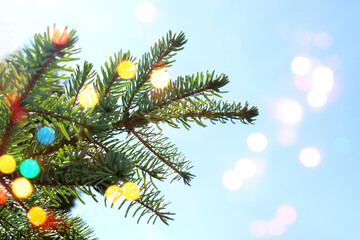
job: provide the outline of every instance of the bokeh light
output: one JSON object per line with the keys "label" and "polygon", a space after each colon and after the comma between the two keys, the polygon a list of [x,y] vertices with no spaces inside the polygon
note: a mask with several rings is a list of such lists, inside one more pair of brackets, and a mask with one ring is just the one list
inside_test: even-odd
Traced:
{"label": "bokeh light", "polygon": [[3,204],[8,198],[7,191],[4,186],[0,184],[0,204]]}
{"label": "bokeh light", "polygon": [[313,73],[313,89],[316,90],[323,92],[328,92],[333,88],[334,82],[334,76],[332,71],[330,68],[322,66],[315,69]]}
{"label": "bokeh light", "polygon": [[5,105],[10,108],[14,108],[19,107],[21,98],[20,97],[16,92],[9,92],[5,94]]}
{"label": "bokeh light", "polygon": [[268,222],[268,231],[271,235],[275,236],[279,236],[283,234],[286,230],[286,225],[277,219],[274,219]]}
{"label": "bokeh light", "polygon": [[248,159],[241,159],[236,163],[235,168],[235,170],[238,175],[242,178],[246,179],[254,177],[256,173],[257,168],[254,162]]}
{"label": "bokeh light", "polygon": [[280,121],[286,124],[296,124],[300,122],[303,116],[303,109],[301,105],[297,102],[291,99],[283,99],[278,102],[277,107],[277,115]]}
{"label": "bokeh light", "polygon": [[27,218],[29,219],[29,222],[35,226],[39,226],[43,224],[44,224],[47,219],[47,215],[45,211],[45,210],[38,206],[37,206],[30,208],[27,214]]}
{"label": "bokeh light", "polygon": [[14,158],[10,155],[2,155],[0,158],[0,170],[1,172],[6,174],[10,174],[16,170],[16,162]]}
{"label": "bokeh light", "polygon": [[278,208],[276,213],[276,217],[281,223],[286,224],[291,224],[295,222],[297,215],[296,211],[293,206],[287,205],[283,205]]}
{"label": "bokeh light", "polygon": [[314,42],[317,47],[321,49],[325,49],[329,48],[332,44],[333,41],[331,35],[330,35],[327,33],[323,32],[318,34],[315,36]]}
{"label": "bokeh light", "polygon": [[151,76],[150,80],[152,84],[155,88],[159,88],[161,89],[165,87],[169,84],[170,80],[170,76],[168,72],[164,69],[157,69],[159,70],[155,70],[151,75]]}
{"label": "bokeh light", "polygon": [[113,185],[108,187],[105,193],[105,198],[113,203],[115,203],[122,195],[120,186]]}
{"label": "bokeh light", "polygon": [[309,59],[305,57],[301,56],[295,58],[294,59],[291,64],[291,70],[292,70],[294,74],[299,75],[304,75],[310,72],[311,68],[311,63]]}
{"label": "bokeh light", "polygon": [[67,27],[65,27],[58,25],[54,25],[52,29],[50,30],[50,34],[51,40],[54,44],[58,45],[62,45],[67,43],[69,39],[69,34],[67,30]]}
{"label": "bokeh light", "polygon": [[27,112],[24,108],[20,107],[14,107],[11,113],[11,115],[10,117],[12,122],[16,124],[20,124],[23,123],[27,120]]}
{"label": "bokeh light", "polygon": [[117,68],[118,75],[122,78],[125,79],[130,79],[134,78],[134,77],[136,73],[136,66],[133,62],[128,60],[123,60],[125,61],[121,61]]}
{"label": "bokeh light", "polygon": [[243,183],[243,179],[241,178],[240,174],[233,170],[230,170],[225,172],[222,178],[222,181],[224,185],[228,190],[232,190],[232,191],[240,189]]}
{"label": "bokeh light", "polygon": [[304,75],[296,75],[294,79],[294,83],[296,87],[300,90],[308,92],[309,91],[312,89],[312,84],[313,86],[312,80],[312,76],[311,74],[308,74]]}
{"label": "bokeh light", "polygon": [[35,160],[31,159],[25,159],[20,165],[20,172],[24,177],[29,178],[33,178],[37,176],[40,172],[40,168],[38,164]]}
{"label": "bokeh light", "polygon": [[141,2],[136,6],[135,11],[135,15],[138,20],[145,23],[149,23],[153,21],[155,19],[156,15],[156,9],[151,3],[147,2]]}
{"label": "bokeh light", "polygon": [[291,146],[295,143],[296,139],[296,133],[294,129],[293,129],[283,128],[285,129],[281,129],[277,134],[277,138],[280,144],[284,146]]}
{"label": "bokeh light", "polygon": [[346,138],[342,137],[335,139],[333,143],[334,150],[338,153],[345,154],[343,153],[348,153],[350,151],[351,145],[350,141]]}
{"label": "bokeh light", "polygon": [[321,107],[325,105],[327,101],[327,97],[325,93],[320,91],[315,90],[311,90],[307,95],[307,102],[313,107],[317,107],[315,108]]}
{"label": "bokeh light", "polygon": [[43,127],[39,129],[36,135],[39,142],[44,145],[48,145],[52,143],[55,139],[55,132],[52,128],[48,127]]}
{"label": "bokeh light", "polygon": [[266,137],[262,134],[258,132],[255,132],[248,136],[247,140],[247,144],[250,150],[254,151],[255,152],[261,152],[265,150],[267,146],[267,141]]}
{"label": "bokeh light", "polygon": [[268,225],[267,221],[261,220],[255,220],[251,222],[249,226],[249,230],[252,235],[256,237],[263,237],[268,235]]}
{"label": "bokeh light", "polygon": [[121,188],[121,192],[124,196],[126,199],[131,200],[135,200],[139,198],[140,194],[140,188],[139,190],[138,185],[132,182],[126,182]]}
{"label": "bokeh light", "polygon": [[89,86],[85,86],[80,92],[78,97],[79,103],[83,106],[87,108],[91,108],[95,106],[98,102],[99,100],[99,96],[97,92],[94,88]]}
{"label": "bokeh light", "polygon": [[321,155],[319,151],[315,148],[311,147],[307,147],[302,150],[301,151],[299,155],[300,162],[306,167],[315,167],[320,163],[321,159]]}
{"label": "bokeh light", "polygon": [[33,188],[29,180],[25,178],[21,177],[14,180],[12,184],[12,190],[16,197],[22,199],[26,198],[30,196],[33,190]]}

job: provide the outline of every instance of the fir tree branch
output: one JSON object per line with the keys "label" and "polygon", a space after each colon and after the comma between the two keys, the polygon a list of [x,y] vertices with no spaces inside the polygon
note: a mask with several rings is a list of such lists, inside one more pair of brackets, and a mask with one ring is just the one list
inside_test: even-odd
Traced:
{"label": "fir tree branch", "polygon": [[110,90],[113,85],[117,79],[118,78],[118,74],[116,72],[113,77],[109,84],[104,93],[104,98],[106,97]]}
{"label": "fir tree branch", "polygon": [[6,228],[8,227],[3,224],[5,223],[9,225],[23,237],[23,239],[25,239],[28,237],[26,236],[22,233],[18,227],[14,226],[11,222],[7,221],[8,220],[0,216],[0,221],[1,219],[0,224],[5,228],[3,229],[8,229]]}
{"label": "fir tree branch", "polygon": [[10,194],[23,209],[27,212],[29,211],[27,210],[29,210],[21,200],[17,197],[15,195],[11,189],[8,185],[4,180],[4,177],[2,176],[0,176],[0,181],[1,185],[3,185],[6,189],[9,194],[10,192]]}
{"label": "fir tree branch", "polygon": [[13,126],[13,125],[12,121],[9,121],[5,129],[5,131],[2,137],[2,139],[0,147],[0,156],[4,154],[6,150],[8,144],[8,140],[10,136]]}
{"label": "fir tree branch", "polygon": [[55,145],[48,147],[46,147],[42,149],[37,152],[32,153],[28,154],[28,157],[33,158],[37,157],[38,156],[46,156],[52,153],[57,151],[62,148],[63,148],[64,144],[65,145],[71,144],[69,145],[75,144],[79,141],[78,137],[74,136],[73,135],[70,139],[58,144],[59,145]]}

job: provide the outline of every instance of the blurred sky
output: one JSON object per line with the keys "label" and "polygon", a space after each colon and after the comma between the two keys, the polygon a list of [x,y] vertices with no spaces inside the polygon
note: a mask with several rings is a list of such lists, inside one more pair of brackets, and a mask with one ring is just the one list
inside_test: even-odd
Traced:
{"label": "blurred sky", "polygon": [[190,188],[180,182],[169,185],[168,181],[159,185],[171,203],[169,210],[176,212],[175,220],[168,227],[159,221],[154,225],[147,225],[145,217],[137,224],[137,218],[124,218],[124,210],[105,208],[102,199],[98,204],[88,197],[86,206],[78,204],[72,213],[82,216],[102,239],[197,240],[201,239],[214,240],[263,239],[320,240],[357,239],[360,223],[359,152],[355,150],[359,142],[359,109],[356,103],[359,99],[359,50],[360,34],[358,30],[360,19],[359,11],[360,5],[357,1],[283,1],[279,0],[227,1],[214,0],[206,1],[150,1],[146,4],[136,1],[102,1],[0,0],[0,59],[29,42],[34,33],[46,31],[46,27],[54,23],[66,25],[77,30],[80,39],[77,45],[82,48],[80,64],[86,59],[96,65],[97,69],[116,51],[130,49],[133,55],[138,57],[170,29],[174,32],[184,31],[189,41],[183,51],[176,56],[177,61],[169,71],[172,77],[213,69],[218,73],[224,72],[230,76],[230,83],[223,89],[228,91],[223,100],[246,102],[258,106],[260,113],[254,125],[230,124],[209,125],[206,129],[195,125],[190,131],[164,128],[164,132],[194,164],[193,172],[196,176]]}

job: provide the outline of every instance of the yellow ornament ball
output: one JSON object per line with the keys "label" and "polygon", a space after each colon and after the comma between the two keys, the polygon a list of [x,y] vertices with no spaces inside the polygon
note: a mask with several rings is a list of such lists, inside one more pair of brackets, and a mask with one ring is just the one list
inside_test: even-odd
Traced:
{"label": "yellow ornament ball", "polygon": [[28,211],[27,216],[31,224],[36,225],[34,226],[39,226],[43,224],[44,224],[47,219],[47,215],[44,209],[40,208],[42,207],[34,206],[36,207],[33,207]]}
{"label": "yellow ornament ball", "polygon": [[12,190],[16,197],[20,199],[24,199],[30,196],[33,190],[33,189],[32,185],[29,180],[23,177],[21,177],[16,179],[15,179],[12,184]]}
{"label": "yellow ornament ball", "polygon": [[81,105],[87,108],[91,108],[95,106],[99,101],[99,97],[97,92],[93,87],[85,86],[84,89],[83,87],[79,93],[78,98],[80,105]]}
{"label": "yellow ornament ball", "polygon": [[127,182],[121,187],[121,191],[123,195],[124,195],[126,199],[131,200],[135,200],[139,198],[140,194],[140,188],[139,190],[138,185],[132,182]]}
{"label": "yellow ornament ball", "polygon": [[112,200],[112,203],[114,203],[122,196],[121,189],[119,186],[113,185],[114,186],[109,186],[106,191],[105,194],[105,198],[108,200]]}
{"label": "yellow ornament ball", "polygon": [[159,88],[160,89],[164,88],[169,84],[170,80],[170,76],[168,72],[164,69],[158,69],[160,70],[156,70],[151,74],[150,81],[155,88]]}
{"label": "yellow ornament ball", "polygon": [[125,79],[131,79],[135,77],[136,71],[137,71],[136,66],[133,62],[128,60],[121,61],[117,68],[118,75],[122,78]]}
{"label": "yellow ornament ball", "polygon": [[9,174],[15,171],[16,169],[16,162],[14,158],[10,155],[2,155],[0,158],[0,170],[2,173]]}

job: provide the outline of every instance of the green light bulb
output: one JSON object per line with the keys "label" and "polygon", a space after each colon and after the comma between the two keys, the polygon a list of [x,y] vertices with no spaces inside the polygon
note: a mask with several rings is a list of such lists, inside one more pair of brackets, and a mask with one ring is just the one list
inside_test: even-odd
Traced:
{"label": "green light bulb", "polygon": [[24,177],[29,178],[33,178],[37,176],[40,172],[40,168],[38,164],[35,160],[31,159],[25,159],[20,165],[20,172]]}

